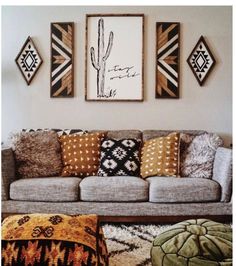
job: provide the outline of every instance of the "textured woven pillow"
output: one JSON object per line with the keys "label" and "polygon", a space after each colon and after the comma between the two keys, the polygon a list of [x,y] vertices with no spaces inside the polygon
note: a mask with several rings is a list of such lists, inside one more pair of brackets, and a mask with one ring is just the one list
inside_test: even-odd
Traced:
{"label": "textured woven pillow", "polygon": [[215,134],[211,133],[205,133],[197,136],[193,136],[186,134],[181,134],[181,141],[180,148],[181,152],[180,167],[180,175],[183,177],[212,178],[213,167],[215,155],[217,148],[223,145],[223,141],[220,137]]}
{"label": "textured woven pillow", "polygon": [[103,141],[101,147],[101,151],[100,166],[98,172],[98,176],[140,176],[140,164],[139,153],[141,141],[134,139],[123,139],[119,140],[111,139],[107,139]]}
{"label": "textured woven pillow", "polygon": [[62,172],[62,176],[78,176],[82,177],[96,175],[99,167],[100,151],[101,142],[106,135],[103,133],[91,133],[89,134],[85,134],[80,136],[78,135],[66,135],[60,137],[59,140],[61,144],[62,152],[62,158],[64,167]]}
{"label": "textured woven pillow", "polygon": [[51,176],[55,176],[60,174],[62,169],[61,154],[60,145],[58,141],[58,137],[56,133],[52,131],[40,131],[38,132],[24,132],[18,133],[13,135],[12,140],[12,147],[15,155],[17,170],[18,175],[22,178],[43,177]]}
{"label": "textured woven pillow", "polygon": [[85,133],[87,133],[87,131],[84,131],[80,129],[56,129],[52,128],[54,129],[44,128],[46,129],[22,129],[23,132],[28,132],[45,131],[55,131],[58,135],[58,136],[74,134],[81,135]]}
{"label": "textured woven pillow", "polygon": [[151,176],[178,176],[179,158],[179,133],[174,132],[164,137],[161,137],[149,140],[145,142],[142,149],[141,164],[141,176],[144,178]]}

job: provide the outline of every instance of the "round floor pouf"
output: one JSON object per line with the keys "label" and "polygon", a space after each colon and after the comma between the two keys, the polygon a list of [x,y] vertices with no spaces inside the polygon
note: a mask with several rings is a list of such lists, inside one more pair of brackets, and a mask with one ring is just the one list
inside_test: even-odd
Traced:
{"label": "round floor pouf", "polygon": [[153,242],[151,250],[151,258],[153,266],[216,266],[222,265],[227,266],[232,265],[232,227],[206,219],[198,219],[196,220],[187,220],[172,226],[157,236]]}

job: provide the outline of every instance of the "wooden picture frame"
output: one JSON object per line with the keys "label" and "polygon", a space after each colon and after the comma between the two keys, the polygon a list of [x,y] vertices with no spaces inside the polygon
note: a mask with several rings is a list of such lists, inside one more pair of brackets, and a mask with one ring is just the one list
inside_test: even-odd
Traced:
{"label": "wooden picture frame", "polygon": [[179,99],[179,74],[180,66],[179,68],[180,54],[180,22],[157,22],[156,25],[156,78],[155,97],[161,99]]}
{"label": "wooden picture frame", "polygon": [[144,14],[88,14],[86,17],[86,36],[85,59],[85,101],[144,101]]}
{"label": "wooden picture frame", "polygon": [[74,22],[52,22],[51,25],[51,31],[50,35],[51,41],[51,60],[50,83],[50,98],[67,98],[74,97]]}
{"label": "wooden picture frame", "polygon": [[197,43],[190,54],[187,60],[187,62],[194,75],[198,82],[200,86],[204,86],[203,85],[214,67],[216,63],[216,61],[212,53],[203,36],[201,36]]}
{"label": "wooden picture frame", "polygon": [[40,67],[43,62],[43,61],[31,37],[29,36],[28,36],[16,58],[15,61],[21,73],[27,84],[27,85],[31,85],[30,84]]}

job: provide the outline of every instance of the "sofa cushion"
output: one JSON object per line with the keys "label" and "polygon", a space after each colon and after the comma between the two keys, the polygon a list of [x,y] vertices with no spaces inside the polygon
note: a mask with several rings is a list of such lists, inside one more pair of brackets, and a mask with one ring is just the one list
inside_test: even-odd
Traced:
{"label": "sofa cushion", "polygon": [[80,184],[80,198],[82,201],[115,202],[126,202],[147,201],[148,199],[148,183],[140,178],[132,176],[115,176],[107,177],[91,176],[83,179]]}
{"label": "sofa cushion", "polygon": [[101,147],[101,151],[100,164],[98,172],[98,176],[139,176],[140,172],[140,164],[139,153],[141,141],[134,139],[124,139],[118,140],[107,138],[102,143]]}
{"label": "sofa cushion", "polygon": [[77,201],[79,197],[79,184],[81,180],[80,178],[72,177],[65,178],[61,177],[44,177],[42,178],[20,179],[11,183],[10,188],[10,198],[14,200],[37,201],[52,202],[56,202],[61,201],[59,202]]}
{"label": "sofa cushion", "polygon": [[200,130],[144,130],[143,133],[143,141],[147,141],[147,140],[159,137],[167,136],[169,134],[174,131],[175,132],[183,133],[193,135],[199,135],[205,133],[206,133],[206,131]]}
{"label": "sofa cushion", "polygon": [[112,131],[108,131],[107,136],[109,138],[117,139],[118,140],[126,138],[128,138],[141,139],[142,137],[142,132],[138,130],[110,130]]}
{"label": "sofa cushion", "polygon": [[17,174],[22,178],[42,177],[47,176],[57,176],[61,174],[62,167],[61,156],[61,152],[60,145],[58,141],[58,135],[53,131],[39,131],[35,132],[23,132],[12,135],[12,144],[15,157],[16,161],[17,170]]}
{"label": "sofa cushion", "polygon": [[212,178],[213,172],[213,167],[215,156],[216,151],[218,147],[223,145],[223,141],[218,135],[211,133],[205,133],[197,136],[193,136],[188,134],[181,134],[181,141],[180,148],[181,152],[180,173],[182,177]]}
{"label": "sofa cushion", "polygon": [[145,142],[142,149],[141,166],[141,176],[144,178],[151,176],[178,176],[179,156],[179,133],[173,132],[165,137],[161,137],[149,140]]}
{"label": "sofa cushion", "polygon": [[151,177],[146,180],[150,183],[149,194],[149,202],[167,203],[171,202],[175,203],[180,202],[201,202],[220,201],[221,191],[220,185],[216,182],[208,179],[198,178],[186,178],[164,177]]}
{"label": "sofa cushion", "polygon": [[104,130],[92,130],[88,132],[105,132],[107,133],[107,137],[110,138],[118,140],[126,138],[142,139],[142,132],[139,130],[108,130],[110,131]]}
{"label": "sofa cushion", "polygon": [[101,142],[105,136],[104,133],[92,133],[88,134],[80,135],[74,135],[60,136],[59,140],[61,144],[62,152],[62,159],[64,167],[62,172],[62,176],[76,176],[83,177],[87,176],[96,175],[99,167],[100,151]]}

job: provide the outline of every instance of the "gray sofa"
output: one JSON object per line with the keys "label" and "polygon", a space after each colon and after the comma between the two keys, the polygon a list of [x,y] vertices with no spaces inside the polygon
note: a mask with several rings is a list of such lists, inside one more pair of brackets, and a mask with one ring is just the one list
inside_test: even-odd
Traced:
{"label": "gray sofa", "polygon": [[[102,177],[92,176],[82,179],[75,177],[49,177],[26,179],[16,179],[15,172],[15,164],[13,151],[8,148],[2,149],[2,210],[3,216],[19,213],[51,213],[82,214],[95,213],[99,215],[101,220],[114,222],[118,221],[155,222],[164,222],[177,221],[192,217],[205,217],[223,221],[232,219],[232,204],[231,200],[232,188],[232,150],[221,147],[217,149],[214,162],[214,166],[212,179],[194,178],[151,177],[144,180],[138,177],[117,176],[113,177]],[[119,131],[109,131],[108,136],[116,139],[125,138],[139,138],[146,140],[155,137],[167,135],[171,131],[150,130],[146,130],[142,132],[137,130],[123,130]],[[204,131],[180,131],[192,134],[200,134]]]}

